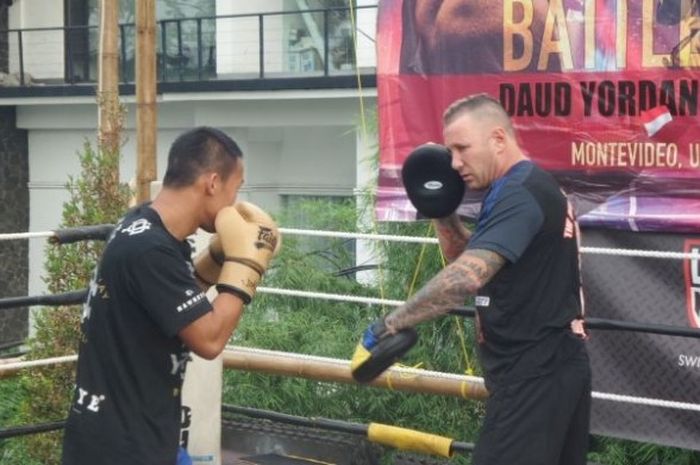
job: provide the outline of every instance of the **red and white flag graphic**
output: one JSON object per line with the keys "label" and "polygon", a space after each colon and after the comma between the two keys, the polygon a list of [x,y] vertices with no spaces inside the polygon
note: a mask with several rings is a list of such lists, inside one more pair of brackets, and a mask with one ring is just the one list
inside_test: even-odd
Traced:
{"label": "red and white flag graphic", "polygon": [[658,106],[646,111],[641,112],[640,117],[643,125],[649,137],[651,137],[659,131],[665,125],[672,121],[672,117],[667,107],[665,106]]}

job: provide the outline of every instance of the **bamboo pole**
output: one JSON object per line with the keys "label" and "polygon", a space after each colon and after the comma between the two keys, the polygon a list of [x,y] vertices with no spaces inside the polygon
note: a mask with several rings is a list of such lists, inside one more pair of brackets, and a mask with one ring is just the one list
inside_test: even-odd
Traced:
{"label": "bamboo pole", "polygon": [[[350,361],[319,357],[309,357],[297,354],[230,346],[223,352],[223,362],[224,368],[330,382],[338,382],[348,384],[356,384],[350,373]],[[448,374],[425,370],[420,370],[393,366],[369,385],[375,387],[401,391],[460,397],[468,399],[485,399],[488,395],[481,378],[476,377]],[[77,361],[77,354],[40,360],[26,361],[14,361],[4,365],[0,363],[0,379],[13,376],[23,369]]]}
{"label": "bamboo pole", "polygon": [[136,74],[136,91],[137,157],[136,196],[138,204],[150,199],[150,185],[156,178],[156,147],[157,125],[156,88],[156,43],[155,0],[137,0],[136,5]]}
{"label": "bamboo pole", "polygon": [[[100,6],[99,74],[98,79],[98,139],[102,149],[115,153],[119,150],[120,146],[122,119],[122,113],[119,101],[119,91],[118,86],[119,74],[118,32],[119,2],[112,0],[102,0]],[[118,168],[116,175],[118,179]]]}
{"label": "bamboo pole", "polygon": [[[302,378],[320,381],[357,384],[351,375],[349,361],[317,357],[300,357],[285,353],[240,347],[230,347],[224,351],[223,362],[225,368]],[[446,376],[442,373],[398,367],[391,367],[369,385],[393,390],[453,396],[471,399],[485,399],[488,395],[481,379],[476,377],[453,375]]]}
{"label": "bamboo pole", "polygon": [[73,363],[77,361],[77,355],[69,355],[65,356],[61,356],[37,360],[22,360],[12,359],[5,361],[10,363],[0,363],[0,379],[12,377],[17,375],[19,371],[24,369],[40,367],[66,363]]}

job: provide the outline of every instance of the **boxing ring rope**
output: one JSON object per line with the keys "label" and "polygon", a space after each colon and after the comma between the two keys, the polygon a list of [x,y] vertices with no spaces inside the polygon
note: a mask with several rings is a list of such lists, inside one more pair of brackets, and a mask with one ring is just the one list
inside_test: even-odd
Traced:
{"label": "boxing ring rope", "polygon": [[[590,317],[586,317],[586,327],[592,329],[629,331],[683,337],[700,338],[700,329],[654,324],[631,322]],[[268,294],[307,298],[313,298],[337,301],[392,306],[400,306],[406,301],[348,295],[316,292],[264,287],[258,287],[258,292]],[[471,318],[475,317],[475,307],[460,307],[451,310],[447,313],[457,316]]]}
{"label": "boxing ring rope", "polygon": [[[681,337],[700,338],[700,330],[693,328],[679,327],[666,325],[643,323],[587,317],[586,326],[591,329],[628,331]],[[405,301],[388,299],[340,294],[335,294],[259,286],[256,291],[262,294],[307,298],[312,298],[372,305],[401,306]],[[59,294],[4,298],[0,300],[0,310],[33,305],[77,305],[83,302],[87,293],[87,289]],[[458,307],[447,312],[452,315],[468,318],[473,318],[475,314],[475,307]]]}
{"label": "boxing ring rope", "polygon": [[[52,244],[66,244],[89,239],[103,240],[107,238],[114,226],[109,224],[88,226],[41,232],[13,233],[0,234],[0,241],[6,240],[48,238]],[[437,238],[417,237],[411,236],[345,232],[286,228],[279,228],[280,232],[287,235],[295,235],[364,240],[370,240],[427,244],[438,244]],[[579,249],[583,253],[602,255],[623,256],[646,258],[687,259],[700,259],[700,253],[690,252],[681,252],[659,251],[636,249],[625,249],[583,246]]]}

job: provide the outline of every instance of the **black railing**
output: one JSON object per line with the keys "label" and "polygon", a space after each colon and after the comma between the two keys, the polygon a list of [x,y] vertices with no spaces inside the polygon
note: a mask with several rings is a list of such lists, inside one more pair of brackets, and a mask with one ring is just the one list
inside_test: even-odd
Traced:
{"label": "black railing", "polygon": [[[353,75],[357,72],[357,56],[366,57],[360,71],[364,74],[374,74],[374,22],[362,22],[362,17],[377,6],[359,6],[354,8],[334,8],[209,16],[161,20],[157,22],[157,76],[160,83],[173,82],[249,79],[295,78],[313,76],[329,77]],[[71,85],[95,82],[97,78],[98,42],[98,27],[86,25],[48,28],[6,29],[0,32],[9,45],[9,70],[2,70],[15,77],[19,86],[50,85]],[[121,23],[119,27],[120,83],[133,84],[135,76],[135,23]],[[363,38],[364,48],[356,50],[358,36]],[[335,18],[349,18],[342,22]]]}

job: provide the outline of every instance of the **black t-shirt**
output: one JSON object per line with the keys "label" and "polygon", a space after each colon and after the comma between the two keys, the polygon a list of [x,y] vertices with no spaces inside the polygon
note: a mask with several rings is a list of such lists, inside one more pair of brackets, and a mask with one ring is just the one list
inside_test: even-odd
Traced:
{"label": "black t-shirt", "polygon": [[81,318],[81,338],[75,392],[65,431],[63,450],[63,465],[85,464],[96,465],[173,465],[176,461],[180,424],[180,393],[189,351],[178,338],[177,333],[190,323],[211,310],[211,305],[194,280],[189,244],[176,239],[165,229],[157,212],[145,205],[128,212],[118,225],[110,238],[92,281]]}
{"label": "black t-shirt", "polygon": [[486,249],[497,253],[507,260],[506,264],[476,295],[478,350],[488,387],[493,390],[500,384],[542,375],[554,370],[568,359],[583,343],[570,332],[570,322],[582,313],[578,243],[578,229],[573,210],[552,176],[529,161],[522,161],[513,166],[506,175],[495,182],[485,196],[475,231],[468,244],[468,249]]}

